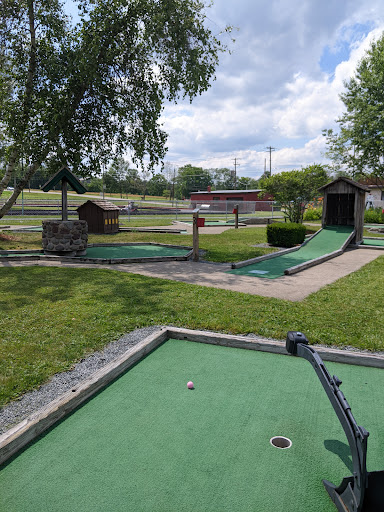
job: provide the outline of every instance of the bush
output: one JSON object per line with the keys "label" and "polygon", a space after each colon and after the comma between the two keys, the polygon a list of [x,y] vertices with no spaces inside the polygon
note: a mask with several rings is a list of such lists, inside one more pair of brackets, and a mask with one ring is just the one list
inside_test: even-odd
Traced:
{"label": "bush", "polygon": [[367,223],[376,223],[380,224],[384,223],[384,217],[383,210],[380,208],[373,208],[375,209],[370,209],[365,211],[364,216],[364,222]]}
{"label": "bush", "polygon": [[269,244],[276,246],[289,248],[301,243],[305,240],[306,230],[305,225],[293,223],[272,223],[267,226],[267,240]]}
{"label": "bush", "polygon": [[318,208],[310,207],[305,211],[303,218],[304,221],[311,221],[320,220],[322,217],[322,208]]}

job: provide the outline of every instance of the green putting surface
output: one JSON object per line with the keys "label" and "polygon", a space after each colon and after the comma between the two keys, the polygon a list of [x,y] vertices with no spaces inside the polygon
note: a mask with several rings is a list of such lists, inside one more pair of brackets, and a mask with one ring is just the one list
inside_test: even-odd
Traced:
{"label": "green putting surface", "polygon": [[42,226],[32,226],[28,227],[21,227],[17,229],[12,230],[14,231],[21,232],[42,232]]}
{"label": "green putting surface", "polygon": [[[98,247],[87,247],[86,254],[81,258],[106,259],[126,259],[172,257],[184,257],[192,250],[183,248],[163,246],[159,245],[136,245],[118,246],[108,245],[110,246]],[[33,256],[44,255],[43,251],[35,253],[24,253],[10,252],[7,254],[1,254],[0,257],[7,257],[16,256],[20,257],[27,256]]]}
{"label": "green putting surface", "polygon": [[229,271],[227,273],[272,279],[283,276],[286,269],[317,258],[324,255],[331,253],[341,248],[353,231],[353,226],[330,226],[323,229],[304,245],[294,252],[272,258]]}
{"label": "green putting surface", "polygon": [[16,257],[35,256],[40,256],[44,254],[43,251],[39,251],[41,252],[27,253],[10,252],[6,254],[0,254],[0,258],[4,258],[16,256]]}
{"label": "green putting surface", "polygon": [[[323,477],[338,485],[342,478],[351,474],[351,458],[346,438],[334,411],[311,365],[303,359],[261,352],[176,340],[169,340],[4,466],[0,472],[0,510],[10,512],[73,511],[103,511],[178,512],[183,511],[332,512],[336,510],[322,484]],[[381,470],[383,463],[384,410],[382,406],[383,370],[327,362],[328,370],[344,380],[342,388],[352,408],[356,421],[370,432],[368,443],[368,471]],[[293,443],[291,448],[283,450],[271,446],[270,438],[277,435],[288,437]],[[187,390],[188,380],[194,380],[195,390]]]}
{"label": "green putting surface", "polygon": [[109,245],[111,246],[99,247],[88,247],[86,253],[85,257],[94,258],[110,259],[129,258],[167,257],[169,256],[173,257],[186,256],[190,251],[190,249],[171,247],[156,245],[139,245],[115,246]]}
{"label": "green putting surface", "polygon": [[384,238],[379,238],[375,239],[363,239],[363,245],[373,246],[377,246],[379,247],[384,246]]}

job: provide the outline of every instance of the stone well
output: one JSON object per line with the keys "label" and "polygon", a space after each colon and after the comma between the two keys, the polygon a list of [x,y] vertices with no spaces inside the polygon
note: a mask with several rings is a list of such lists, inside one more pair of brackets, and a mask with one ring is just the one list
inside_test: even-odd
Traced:
{"label": "stone well", "polygon": [[86,254],[86,251],[88,239],[88,226],[86,221],[82,220],[76,220],[72,221],[64,220],[44,220],[42,223],[43,230],[42,235],[42,245],[45,254],[50,255],[73,256],[81,256]]}

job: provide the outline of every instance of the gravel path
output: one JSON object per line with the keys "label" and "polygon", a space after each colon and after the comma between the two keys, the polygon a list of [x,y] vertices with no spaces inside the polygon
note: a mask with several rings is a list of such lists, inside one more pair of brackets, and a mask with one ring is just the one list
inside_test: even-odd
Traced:
{"label": "gravel path", "polygon": [[38,389],[23,395],[20,399],[13,402],[3,408],[0,412],[0,435],[26,418],[34,412],[69,390],[114,359],[121,355],[131,347],[138,343],[151,334],[160,329],[161,326],[151,326],[133,331],[125,335],[118,340],[109,344],[101,351],[95,353],[77,363],[72,370],[54,375],[52,379]]}

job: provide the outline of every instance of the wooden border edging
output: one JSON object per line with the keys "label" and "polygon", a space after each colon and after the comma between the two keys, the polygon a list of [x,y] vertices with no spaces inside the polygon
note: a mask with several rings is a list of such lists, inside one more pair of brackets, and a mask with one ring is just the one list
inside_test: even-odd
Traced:
{"label": "wooden border edging", "polygon": [[317,265],[342,254],[344,251],[339,248],[338,250],[319,257],[315,259],[310,260],[289,268],[284,270],[284,275],[292,275],[306,269]]}
{"label": "wooden border edging", "polygon": [[264,255],[239,262],[231,264],[231,268],[234,269],[241,268],[245,266],[274,258],[283,255],[293,252],[297,251],[306,244],[319,233],[321,232],[323,228],[320,229],[304,241],[300,246],[286,249],[278,251]]}
{"label": "wooden border edging", "polygon": [[78,385],[72,389],[56,399],[46,406],[37,411],[4,434],[0,436],[0,464],[2,464],[29,443],[83,403],[88,399],[107,385],[167,339],[167,329],[162,329],[153,335],[148,337],[138,344],[125,352],[124,354],[93,374]]}
{"label": "wooden border edging", "polygon": [[[24,447],[110,383],[152,351],[168,339],[177,339],[243,349],[254,350],[292,356],[288,354],[285,348],[285,342],[237,335],[229,335],[204,331],[199,331],[173,327],[164,327],[146,338],[119,357],[96,372],[79,384],[30,416],[0,436],[0,464],[4,463]],[[315,346],[316,350],[324,361],[329,361],[384,369],[384,356],[360,352],[351,352],[344,350]]]}
{"label": "wooden border edging", "polygon": [[231,268],[234,269],[240,268],[256,263],[274,258],[285,254],[297,251],[301,246],[297,247],[289,248],[287,249],[278,251],[264,255],[239,262],[231,264]]}
{"label": "wooden border edging", "polygon": [[[181,246],[177,245],[148,242],[117,243],[112,245],[121,247],[126,246],[149,245],[164,247],[174,249],[179,249],[188,251],[185,255],[173,256],[156,256],[129,258],[96,258],[85,256],[79,256],[45,255],[42,250],[0,251],[0,255],[8,255],[3,261],[27,261],[31,260],[52,261],[58,261],[66,263],[75,263],[114,264],[142,263],[149,262],[186,261],[190,259],[193,252],[193,248],[189,246]],[[97,247],[110,247],[112,244],[89,244],[88,248]],[[27,255],[27,253],[37,253],[35,254]]]}
{"label": "wooden border edging", "polygon": [[319,257],[312,260],[307,261],[295,266],[285,269],[284,274],[287,275],[292,275],[306,269],[324,262],[330,259],[332,259],[340,255],[344,252],[350,241],[355,235],[355,229],[353,231],[344,243],[341,248],[337,250]]}

